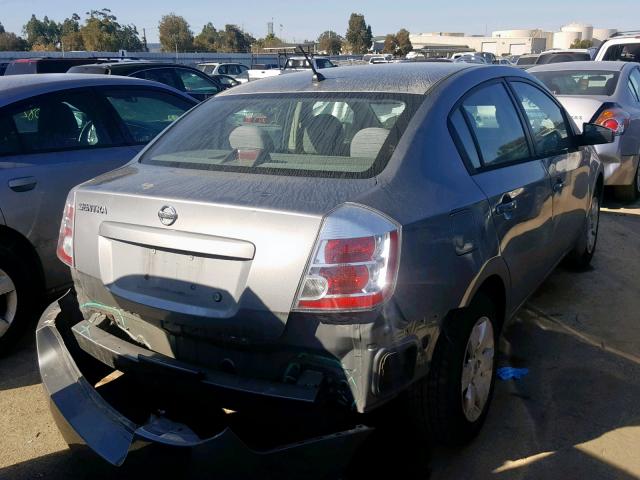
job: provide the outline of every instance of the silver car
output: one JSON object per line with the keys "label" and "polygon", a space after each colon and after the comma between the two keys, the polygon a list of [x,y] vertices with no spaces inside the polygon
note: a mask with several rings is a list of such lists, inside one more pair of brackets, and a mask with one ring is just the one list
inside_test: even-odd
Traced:
{"label": "silver car", "polygon": [[605,185],[614,187],[616,195],[622,200],[634,200],[640,196],[640,171],[639,167],[640,151],[640,64],[632,62],[613,62],[590,61],[557,64],[534,67],[528,71],[543,82],[556,96],[579,126],[584,122],[592,122],[607,127],[615,133],[615,141],[610,144],[597,146],[596,149],[604,166],[605,176]]}
{"label": "silver car", "polygon": [[172,88],[143,80],[67,74],[39,74],[0,77],[0,232],[0,352],[13,343],[17,335],[46,294],[54,293],[70,285],[71,279],[68,270],[56,258],[59,212],[71,187],[127,163],[143,146],[172,121],[194,105],[195,101]]}
{"label": "silver car", "polygon": [[[271,453],[333,443],[332,460],[313,467],[327,468],[363,430],[359,427],[331,436],[338,417],[364,423],[365,415],[392,401],[412,418],[409,426],[447,443],[466,443],[478,432],[487,414],[495,379],[497,338],[503,325],[564,257],[583,268],[595,252],[603,181],[602,166],[591,144],[612,141],[613,133],[600,125],[586,125],[581,135],[563,108],[541,84],[525,72],[508,67],[483,68],[461,63],[407,63],[328,69],[315,78],[310,72],[286,75],[236,87],[195,108],[167,130],[128,165],[75,188],[68,197],[59,239],[60,257],[72,270],[75,290],[45,311],[36,334],[41,373],[57,421],[69,442],[86,444],[110,463],[121,464],[140,442],[190,448],[195,452],[242,451],[245,446],[232,431],[249,415],[253,432],[267,435]],[[287,431],[320,422],[315,439],[275,448],[272,443]]]}

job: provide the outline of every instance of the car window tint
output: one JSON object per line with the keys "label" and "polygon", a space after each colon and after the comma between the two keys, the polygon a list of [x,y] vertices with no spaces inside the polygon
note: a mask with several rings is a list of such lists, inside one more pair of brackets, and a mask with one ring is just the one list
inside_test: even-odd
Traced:
{"label": "car window tint", "polygon": [[610,45],[603,56],[603,60],[608,61],[627,61],[640,62],[640,41],[639,43]]}
{"label": "car window tint", "polygon": [[222,65],[218,67],[218,72],[216,73],[223,74],[229,74],[229,73],[228,69],[226,65]]}
{"label": "car window tint", "polygon": [[184,87],[179,81],[175,74],[173,69],[163,68],[154,68],[137,72],[131,76],[138,78],[154,81],[170,86],[179,90],[184,91]]}
{"label": "car window tint", "polygon": [[636,98],[636,100],[640,101],[640,69],[636,68],[631,72],[629,80],[634,93]]}
{"label": "car window tint", "polygon": [[571,144],[571,139],[569,135],[569,130],[561,109],[550,97],[537,87],[523,82],[513,82],[512,85],[523,108],[533,134],[534,147],[538,155],[546,157],[563,151],[569,148]]}
{"label": "car window tint", "polygon": [[184,91],[190,93],[212,95],[219,93],[220,89],[212,80],[196,72],[184,69],[176,69],[176,72],[180,78],[184,86]]}
{"label": "car window tint", "polygon": [[191,103],[170,94],[156,91],[123,90],[105,92],[105,96],[123,122],[136,144],[143,144],[148,142],[185,112],[192,107]]}
{"label": "car window tint", "polygon": [[548,89],[555,95],[604,95],[609,96],[613,94],[616,88],[619,76],[619,72],[615,71],[597,70],[563,70],[561,71],[552,71],[532,72],[533,75],[543,82]]}
{"label": "car window tint", "polygon": [[0,155],[10,155],[17,154],[21,151],[19,139],[12,117],[4,114],[0,116]]}
{"label": "car window tint", "polygon": [[468,119],[479,146],[484,166],[493,166],[497,164],[513,162],[528,158],[530,154],[524,131],[514,106],[503,84],[492,84],[475,91],[463,101],[462,108]]}
{"label": "car window tint", "polygon": [[100,147],[112,145],[112,140],[100,115],[101,110],[96,107],[97,100],[90,91],[84,92],[65,92],[39,97],[14,109],[11,118],[18,136],[26,152],[37,152],[42,151]]}
{"label": "car window tint", "polygon": [[317,58],[316,63],[318,69],[331,68],[333,65],[329,60],[325,59],[318,59]]}
{"label": "car window tint", "polygon": [[450,118],[451,123],[458,141],[457,143],[461,156],[467,160],[474,168],[480,168],[481,164],[474,142],[463,116],[459,109],[456,109],[452,114]]}

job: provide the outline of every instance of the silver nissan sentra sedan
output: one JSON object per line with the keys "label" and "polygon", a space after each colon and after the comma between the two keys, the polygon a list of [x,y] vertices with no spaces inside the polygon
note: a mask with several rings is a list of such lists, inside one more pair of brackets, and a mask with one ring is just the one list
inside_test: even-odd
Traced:
{"label": "silver nissan sentra sedan", "polygon": [[[77,187],[69,196],[60,232],[59,258],[71,267],[76,289],[47,309],[36,331],[40,369],[56,420],[71,444],[85,444],[108,461],[119,466],[139,442],[186,447],[199,451],[240,442],[232,431],[241,416],[251,416],[254,433],[284,405],[287,419],[323,425],[312,442],[314,447],[363,435],[360,427],[335,436],[326,431],[344,413],[362,424],[364,415],[394,400],[411,416],[411,426],[446,443],[465,443],[477,433],[487,414],[495,377],[497,338],[502,327],[560,261],[567,257],[576,267],[586,267],[595,252],[603,181],[602,165],[591,145],[612,141],[613,132],[599,125],[584,125],[581,134],[563,108],[539,82],[525,72],[511,68],[436,63],[406,64],[335,68],[315,78],[309,73],[290,74],[241,86],[201,104],[169,128],[128,165]],[[308,446],[304,441],[285,447],[294,450]],[[225,409],[217,424],[208,417]],[[258,421],[250,415],[269,406]],[[288,429],[281,422],[269,435]]]}

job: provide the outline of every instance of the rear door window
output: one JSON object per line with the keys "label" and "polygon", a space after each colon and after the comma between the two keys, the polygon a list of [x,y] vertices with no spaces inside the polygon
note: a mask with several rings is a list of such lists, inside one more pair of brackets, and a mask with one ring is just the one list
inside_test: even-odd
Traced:
{"label": "rear door window", "polygon": [[178,118],[194,105],[185,99],[163,92],[159,91],[132,89],[120,89],[111,91],[102,91],[105,97],[123,123],[134,144],[146,144],[165,128]]}
{"label": "rear door window", "polygon": [[220,88],[209,78],[200,73],[185,69],[176,69],[176,72],[184,86],[184,91],[188,93],[207,95],[214,95],[220,92]]}
{"label": "rear door window", "polygon": [[460,109],[456,109],[449,118],[453,129],[453,133],[461,156],[474,168],[480,168],[481,164],[475,144],[463,115]]}
{"label": "rear door window", "polygon": [[483,166],[490,167],[525,160],[531,156],[524,130],[514,105],[503,83],[494,83],[477,89],[463,100],[461,110],[466,117],[479,147]]}
{"label": "rear door window", "polygon": [[511,82],[531,128],[534,146],[537,154],[542,157],[547,157],[564,152],[570,148],[572,141],[569,128],[561,109],[548,95],[538,88],[530,84],[522,82]]}
{"label": "rear door window", "polygon": [[88,90],[69,92],[62,92],[41,96],[20,104],[12,108],[9,114],[9,120],[3,120],[8,126],[12,125],[16,135],[25,152],[32,152],[53,151],[113,146],[113,140],[104,115],[103,109],[96,107],[99,103],[92,91]]}

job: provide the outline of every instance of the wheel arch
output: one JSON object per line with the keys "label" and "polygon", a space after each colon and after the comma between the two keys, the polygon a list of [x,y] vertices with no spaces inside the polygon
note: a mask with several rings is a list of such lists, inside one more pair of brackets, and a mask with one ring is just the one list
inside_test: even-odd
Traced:
{"label": "wheel arch", "polygon": [[45,285],[45,278],[44,271],[41,260],[35,248],[27,238],[17,231],[5,225],[0,225],[0,246],[10,250],[20,257],[26,259],[30,267],[30,271],[35,273],[35,280],[40,291],[44,293]]}

